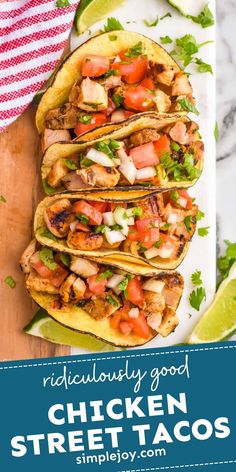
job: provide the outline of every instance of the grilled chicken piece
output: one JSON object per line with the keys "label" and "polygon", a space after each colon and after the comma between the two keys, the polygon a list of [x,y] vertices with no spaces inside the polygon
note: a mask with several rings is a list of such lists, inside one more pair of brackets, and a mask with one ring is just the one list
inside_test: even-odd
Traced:
{"label": "grilled chicken piece", "polygon": [[145,200],[138,202],[138,208],[139,206],[142,210],[142,219],[145,218],[150,218],[154,216],[158,216],[158,207],[156,197],[152,197]]}
{"label": "grilled chicken piece", "polygon": [[65,198],[57,201],[49,207],[45,209],[44,214],[44,219],[48,229],[53,233],[56,237],[61,238],[65,237],[68,233],[70,224],[73,220],[74,216],[71,212],[72,207],[70,201]]}
{"label": "grilled chicken piece", "polygon": [[71,138],[70,133],[68,130],[60,129],[61,130],[47,128],[43,131],[41,139],[41,144],[42,152],[44,153],[48,147],[57,142],[62,141],[69,141]]}
{"label": "grilled chicken piece", "polygon": [[61,158],[54,162],[52,166],[50,171],[47,177],[47,182],[52,188],[56,188],[60,186],[61,184],[61,179],[66,175],[70,172],[69,171],[68,167],[64,164],[64,159]]}
{"label": "grilled chicken piece", "polygon": [[111,75],[111,76],[105,79],[103,79],[99,80],[99,82],[104,88],[105,86],[105,90],[108,90],[119,87],[122,83],[121,76],[119,76]]}
{"label": "grilled chicken piece", "polygon": [[70,274],[60,287],[60,295],[64,303],[70,303],[70,302],[74,303],[84,298],[84,294],[86,289],[86,285],[84,281],[79,277],[78,277],[74,274]]}
{"label": "grilled chicken piece", "polygon": [[182,276],[180,274],[174,273],[173,275],[169,274],[163,278],[163,281],[165,281],[165,285],[163,289],[162,294],[165,300],[166,305],[170,307],[175,308],[177,307],[184,288],[184,280]]}
{"label": "grilled chicken piece", "polygon": [[192,87],[189,81],[187,76],[181,72],[180,72],[176,75],[172,89],[172,95],[175,96],[188,96],[192,97]]}
{"label": "grilled chicken piece", "polygon": [[163,113],[168,112],[171,107],[172,104],[170,99],[168,95],[162,91],[160,90],[156,90],[153,99],[154,103],[155,102],[157,110],[159,113]]}
{"label": "grilled chicken piece", "polygon": [[149,78],[150,76],[154,82],[158,82],[167,86],[173,85],[172,84],[175,76],[178,70],[177,67],[158,63],[151,61],[150,62]]}
{"label": "grilled chicken piece", "polygon": [[[97,320],[100,320],[106,318],[110,316],[116,311],[120,308],[121,305],[119,300],[116,296],[113,291],[109,291],[103,296],[97,297],[92,300],[87,304],[86,305],[85,309],[91,316]],[[118,306],[114,306],[113,304],[109,303],[108,298],[110,296]]]}
{"label": "grilled chicken piece", "polygon": [[108,105],[108,95],[104,87],[97,82],[93,81],[88,77],[82,81],[80,90],[80,94],[78,100],[78,108],[88,111],[98,111],[107,109]]}
{"label": "grilled chicken piece", "polygon": [[41,277],[37,275],[36,271],[32,270],[31,270],[26,280],[26,288],[29,290],[34,290],[37,292],[41,292],[51,294],[58,294],[59,292],[59,288],[55,287],[51,282],[50,280]]}
{"label": "grilled chicken piece", "polygon": [[162,313],[165,308],[166,305],[164,297],[161,293],[157,293],[150,291],[145,290],[144,292],[145,298],[145,313],[148,315],[159,313]]}
{"label": "grilled chicken piece", "polygon": [[122,242],[120,241],[113,244],[111,244],[104,238],[102,246],[102,248],[112,249],[120,247],[120,246]]}
{"label": "grilled chicken piece", "polygon": [[78,231],[72,232],[70,231],[68,235],[67,241],[70,248],[71,247],[79,250],[92,251],[98,249],[102,246],[103,242],[103,236],[100,234],[96,234],[92,232],[86,232]]}
{"label": "grilled chicken piece", "polygon": [[90,186],[87,184],[85,184],[80,175],[77,175],[76,172],[72,171],[74,172],[70,172],[62,178],[62,182],[64,186],[67,190],[70,190],[75,191],[81,189],[86,189]]}
{"label": "grilled chicken piece", "polygon": [[173,332],[178,325],[179,321],[175,311],[172,308],[166,307],[163,316],[162,321],[160,325],[157,329],[157,331],[162,337],[166,337]]}
{"label": "grilled chicken piece", "polygon": [[36,239],[33,239],[23,253],[21,257],[19,262],[23,272],[26,274],[30,273],[31,267],[30,260],[32,256],[35,252],[36,248]]}
{"label": "grilled chicken piece", "polygon": [[45,119],[45,124],[46,128],[55,129],[53,130],[66,129],[71,129],[75,127],[78,121],[79,116],[79,112],[78,108],[74,106],[70,103],[66,103],[60,107],[49,111],[48,112]]}
{"label": "grilled chicken piece", "polygon": [[79,94],[80,94],[80,84],[77,80],[72,87],[72,88],[69,95],[69,99],[68,99],[73,105],[77,106]]}
{"label": "grilled chicken piece", "polygon": [[162,314],[161,312],[158,312],[149,314],[148,315],[146,319],[147,323],[153,330],[157,331],[162,321]]}
{"label": "grilled chicken piece", "polygon": [[196,160],[198,161],[203,159],[204,149],[204,145],[202,141],[196,141],[192,143],[190,147],[190,151],[192,151],[194,155],[194,160]]}
{"label": "grilled chicken piece", "polygon": [[172,139],[180,144],[185,145],[189,145],[193,143],[197,139],[196,135],[197,129],[198,131],[198,126],[195,122],[191,122],[190,126],[188,126],[184,123],[181,121],[177,121],[173,127],[169,129],[169,134]]}
{"label": "grilled chicken piece", "polygon": [[165,210],[165,208],[163,196],[162,194],[157,194],[155,198],[156,198],[157,209],[160,216],[162,216]]}
{"label": "grilled chicken piece", "polygon": [[158,140],[160,137],[160,135],[157,130],[153,129],[143,129],[145,130],[138,131],[132,134],[129,138],[129,145],[130,147],[134,147],[142,145],[146,143]]}
{"label": "grilled chicken piece", "polygon": [[95,275],[98,273],[99,269],[96,263],[91,261],[89,261],[80,257],[72,256],[71,259],[70,270],[76,274],[86,278],[90,276]]}
{"label": "grilled chicken piece", "polygon": [[82,181],[86,184],[93,187],[115,187],[119,181],[120,177],[119,171],[114,167],[104,167],[98,164],[94,164],[86,168],[76,171],[76,174],[81,177]]}

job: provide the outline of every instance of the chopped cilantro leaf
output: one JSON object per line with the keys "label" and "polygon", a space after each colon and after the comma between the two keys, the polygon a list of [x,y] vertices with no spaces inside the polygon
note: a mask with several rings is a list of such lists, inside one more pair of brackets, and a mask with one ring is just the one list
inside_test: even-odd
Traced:
{"label": "chopped cilantro leaf", "polygon": [[129,282],[134,276],[130,274],[127,274],[125,277],[118,285],[119,290],[124,291],[126,291],[127,287]]}
{"label": "chopped cilantro leaf", "polygon": [[122,105],[124,101],[124,97],[121,96],[117,94],[113,94],[112,99],[112,100],[117,108],[121,106]]}
{"label": "chopped cilantro leaf", "polygon": [[132,215],[135,216],[136,216],[140,218],[142,215],[142,208],[140,207],[133,207],[132,210]]}
{"label": "chopped cilantro leaf", "polygon": [[84,114],[82,115],[80,115],[79,118],[79,122],[85,124],[90,124],[92,120],[92,116],[88,114],[89,115]]}
{"label": "chopped cilantro leaf", "polygon": [[142,43],[140,40],[138,43],[129,49],[125,52],[125,56],[132,58],[137,57],[142,54]]}
{"label": "chopped cilantro leaf", "polygon": [[95,233],[98,234],[100,234],[98,233],[104,234],[107,228],[107,226],[102,224],[101,225],[97,225],[95,228]]}
{"label": "chopped cilantro leaf", "polygon": [[159,21],[158,15],[157,18],[152,22],[150,22],[145,19],[143,21],[147,27],[153,27],[157,26],[157,25]]}
{"label": "chopped cilantro leaf", "polygon": [[220,135],[218,123],[216,120],[214,131],[215,140],[218,141]]}
{"label": "chopped cilantro leaf", "polygon": [[208,6],[209,5],[206,5],[200,14],[196,16],[188,15],[188,18],[192,19],[192,21],[201,25],[203,29],[211,26],[214,25],[214,17]]}
{"label": "chopped cilantro leaf", "polygon": [[206,227],[198,228],[198,235],[202,237],[204,237],[208,235],[210,226]]}
{"label": "chopped cilantro leaf", "polygon": [[182,98],[178,100],[178,102],[183,110],[194,113],[194,114],[199,115],[199,113],[197,109],[193,103],[191,102],[186,98]]}
{"label": "chopped cilantro leaf", "polygon": [[100,273],[97,277],[96,279],[99,281],[105,280],[109,278],[113,275],[113,271],[108,269],[108,270],[105,271]]}
{"label": "chopped cilantro leaf", "polygon": [[160,20],[162,20],[168,17],[172,17],[172,14],[169,12],[167,12],[164,16],[160,17]]}
{"label": "chopped cilantro leaf", "polygon": [[200,221],[203,217],[204,219],[205,213],[200,210],[198,210],[198,212],[196,216],[196,221]]}
{"label": "chopped cilantro leaf", "polygon": [[160,37],[161,43],[162,44],[170,44],[174,41],[167,35],[163,37]]}
{"label": "chopped cilantro leaf", "polygon": [[116,299],[110,295],[108,295],[106,296],[106,300],[107,300],[109,304],[113,305],[114,307],[118,307],[120,306]]}
{"label": "chopped cilantro leaf", "polygon": [[206,73],[208,72],[212,74],[213,76],[213,71],[211,65],[207,63],[206,63],[200,59],[198,58],[197,57],[194,61],[198,66],[198,71],[201,73]]}
{"label": "chopped cilantro leaf", "polygon": [[108,24],[104,25],[104,31],[107,32],[117,30],[125,30],[120,22],[120,21],[113,17],[111,17],[107,19],[107,23]]}
{"label": "chopped cilantro leaf", "polygon": [[192,228],[191,224],[192,222],[192,218],[189,214],[189,216],[186,216],[184,219],[184,223],[186,228],[189,233],[191,232]]}
{"label": "chopped cilantro leaf", "polygon": [[191,278],[193,285],[198,286],[202,285],[203,283],[201,277],[201,271],[197,270],[191,275]]}
{"label": "chopped cilantro leaf", "polygon": [[16,283],[12,276],[7,276],[4,281],[10,288],[14,288],[16,287]]}
{"label": "chopped cilantro leaf", "polygon": [[200,310],[201,302],[202,304],[203,300],[206,300],[206,292],[204,288],[202,287],[200,287],[195,290],[192,291],[189,297],[189,301],[191,305],[195,310],[199,311]]}
{"label": "chopped cilantro leaf", "polygon": [[161,231],[167,231],[171,225],[168,223],[164,224],[164,225],[160,227]]}
{"label": "chopped cilantro leaf", "polygon": [[82,224],[87,225],[88,225],[89,221],[89,218],[85,215],[81,213],[77,213],[76,216],[76,217]]}

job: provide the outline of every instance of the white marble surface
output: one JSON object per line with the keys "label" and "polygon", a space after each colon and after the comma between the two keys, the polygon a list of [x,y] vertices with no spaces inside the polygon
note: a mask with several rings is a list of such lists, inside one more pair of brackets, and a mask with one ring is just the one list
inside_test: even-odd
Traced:
{"label": "white marble surface", "polygon": [[217,250],[223,252],[225,247],[224,238],[236,242],[236,220],[235,211],[236,189],[236,50],[235,46],[236,32],[236,0],[217,0],[217,118],[220,130],[220,138],[217,144],[217,215],[218,237],[218,245]]}
{"label": "white marble surface", "polygon": [[[177,344],[184,342],[205,309],[210,304],[215,292],[216,266],[215,257],[216,253],[215,206],[215,141],[214,137],[215,115],[215,75],[197,73],[195,67],[187,69],[192,72],[191,79],[198,108],[200,112],[200,116],[193,115],[190,117],[199,123],[201,132],[205,146],[205,162],[203,174],[198,182],[190,192],[196,199],[201,210],[205,212],[205,218],[200,222],[199,227],[210,226],[209,236],[202,238],[195,234],[187,257],[178,269],[185,278],[185,290],[178,311],[180,322],[178,329],[167,338],[157,337],[144,347],[159,347]],[[159,42],[161,36],[169,35],[173,39],[181,37],[185,34],[191,34],[195,36],[199,44],[209,40],[214,41],[200,49],[198,56],[206,62],[211,64],[215,73],[215,27],[203,29],[197,24],[185,18],[168,5],[165,0],[148,0],[148,2],[138,2],[134,0],[126,0],[125,4],[113,14],[123,25],[127,29],[140,32]],[[196,269],[201,270],[203,279],[207,294],[207,300],[202,305],[200,313],[191,308],[188,299],[193,287],[191,283],[191,275]],[[160,17],[169,11],[172,13],[172,17],[159,22],[156,28],[147,28],[144,24],[143,20],[153,21],[157,15]],[[72,33],[71,42],[71,49],[76,48],[89,37],[87,33],[78,37]],[[104,26],[105,20],[91,27],[92,34]],[[206,4],[206,0],[198,0],[198,6],[200,10]],[[214,12],[215,0],[210,0],[209,5]],[[173,45],[169,45],[165,48],[169,51],[173,50]],[[73,353],[78,353],[78,350],[73,350]]]}

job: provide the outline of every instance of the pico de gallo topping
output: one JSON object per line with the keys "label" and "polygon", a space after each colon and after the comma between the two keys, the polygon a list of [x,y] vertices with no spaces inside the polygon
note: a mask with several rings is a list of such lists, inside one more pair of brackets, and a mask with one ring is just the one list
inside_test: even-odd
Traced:
{"label": "pico de gallo topping", "polygon": [[[68,158],[58,158],[52,165],[46,179],[47,186],[52,189],[64,188],[68,190],[77,190],[85,188],[107,188],[121,186],[135,186],[160,187],[168,182],[192,181],[200,176],[201,170],[201,162],[203,158],[204,147],[199,135],[197,124],[191,121],[185,123],[182,119],[173,124],[158,130],[152,128],[144,129],[131,134],[123,140],[110,139],[99,141],[92,146],[88,146],[82,153],[72,155]],[[88,126],[82,123],[77,126]]]}
{"label": "pico de gallo topping", "polygon": [[181,253],[185,242],[190,240],[194,232],[198,208],[186,190],[172,190],[137,202],[121,203],[80,199],[75,200],[64,197],[57,200],[44,210],[44,219],[48,238],[48,232],[55,238],[62,239],[64,244],[69,248],[84,251],[97,251],[103,249],[114,249],[150,260],[158,258],[165,260],[176,260]]}
{"label": "pico de gallo topping", "polygon": [[167,336],[173,331],[178,324],[176,309],[182,293],[183,285],[183,279],[178,273],[168,274],[163,274],[155,278],[148,278],[128,273],[118,268],[107,266],[79,257],[58,252],[45,247],[36,248],[36,244],[33,240],[21,258],[21,264],[26,276],[26,285],[28,290],[48,294],[53,296],[48,309],[64,310],[68,311],[74,305],[85,310],[95,321],[108,319],[111,328],[124,336],[133,335],[148,340],[154,332]]}
{"label": "pico de gallo topping", "polygon": [[192,93],[192,88],[187,75],[176,66],[155,62],[147,57],[144,44],[140,41],[132,47],[122,51],[114,57],[90,54],[86,54],[83,58],[80,70],[81,78],[75,82],[69,94],[68,101],[58,108],[50,110],[47,114],[45,120],[45,129],[58,130],[65,129],[71,131],[71,137],[78,136],[106,122],[119,122],[125,120],[132,114],[151,110],[161,113],[182,111],[180,99],[184,98],[194,105],[195,103]]}

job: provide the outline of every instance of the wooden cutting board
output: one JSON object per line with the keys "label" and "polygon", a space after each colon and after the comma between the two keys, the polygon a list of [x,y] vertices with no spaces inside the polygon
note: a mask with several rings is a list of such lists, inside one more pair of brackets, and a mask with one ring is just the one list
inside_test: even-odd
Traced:
{"label": "wooden cutting board", "polygon": [[[39,139],[34,123],[35,107],[31,105],[23,115],[8,128],[4,133],[0,134],[1,163],[0,172],[0,194],[6,199],[6,203],[0,202],[1,227],[0,234],[0,265],[1,269],[0,284],[1,318],[0,341],[0,360],[11,360],[65,355],[71,353],[69,348],[46,342],[40,339],[23,333],[22,328],[30,321],[37,309],[27,293],[24,284],[24,277],[19,267],[18,261],[23,251],[32,237],[32,224],[34,212],[38,201],[43,197],[40,178]],[[16,286],[13,290],[4,282],[5,278],[10,275],[16,280]]]}

